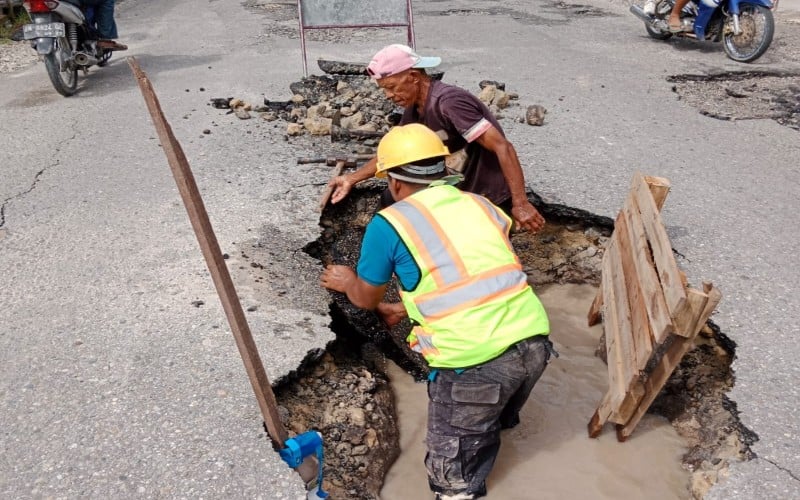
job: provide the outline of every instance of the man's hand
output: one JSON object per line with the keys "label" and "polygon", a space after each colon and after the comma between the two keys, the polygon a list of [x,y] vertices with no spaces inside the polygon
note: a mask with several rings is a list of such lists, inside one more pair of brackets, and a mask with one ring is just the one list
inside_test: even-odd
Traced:
{"label": "man's hand", "polygon": [[342,265],[328,265],[322,273],[320,284],[325,288],[336,291],[346,293],[348,289],[357,278],[356,273],[349,267]]}
{"label": "man's hand", "polygon": [[331,204],[335,204],[343,199],[348,195],[354,184],[354,183],[348,175],[342,175],[335,177],[329,182],[328,186],[335,188],[330,199]]}
{"label": "man's hand", "polygon": [[518,227],[535,233],[542,229],[545,223],[545,220],[535,207],[527,200],[519,204],[514,204],[511,209],[511,213],[517,223]]}
{"label": "man's hand", "polygon": [[376,311],[379,316],[386,326],[391,328],[393,326],[397,324],[403,319],[408,316],[407,312],[402,302],[390,303],[382,302],[377,305]]}

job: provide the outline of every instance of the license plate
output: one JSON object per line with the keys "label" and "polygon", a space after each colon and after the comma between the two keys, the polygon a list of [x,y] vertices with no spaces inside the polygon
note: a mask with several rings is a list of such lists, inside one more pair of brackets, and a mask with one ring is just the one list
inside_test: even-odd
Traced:
{"label": "license plate", "polygon": [[23,31],[24,39],[29,40],[39,38],[48,38],[63,37],[65,34],[65,24],[63,23],[53,22],[55,23],[31,24],[27,24],[23,26]]}

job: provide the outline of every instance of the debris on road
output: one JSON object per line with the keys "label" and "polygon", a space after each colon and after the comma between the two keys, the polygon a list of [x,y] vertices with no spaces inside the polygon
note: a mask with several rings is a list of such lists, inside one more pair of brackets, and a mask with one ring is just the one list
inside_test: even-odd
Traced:
{"label": "debris on road", "polygon": [[[240,98],[212,98],[209,103],[212,107],[231,110],[239,119],[249,119],[254,112],[265,121],[282,120],[286,122],[286,135],[292,137],[306,135],[331,137],[332,142],[354,142],[374,148],[382,136],[401,119],[403,110],[386,98],[382,90],[365,73],[365,64],[319,60],[320,67],[327,73],[321,76],[311,75],[289,85],[292,94],[287,100],[275,101],[265,98],[263,106],[252,106]],[[480,90],[476,95],[490,110],[497,119],[503,119],[508,109],[518,105],[519,95],[513,92],[506,91],[506,83],[490,80],[484,80],[478,83]],[[515,121],[530,123],[529,110]],[[542,116],[539,125],[543,122],[544,107],[536,105]],[[431,73],[432,78],[440,79],[444,73]]]}

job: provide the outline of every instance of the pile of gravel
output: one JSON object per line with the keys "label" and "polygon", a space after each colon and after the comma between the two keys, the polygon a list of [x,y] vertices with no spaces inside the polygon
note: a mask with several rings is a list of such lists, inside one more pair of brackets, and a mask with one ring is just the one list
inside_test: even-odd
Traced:
{"label": "pile of gravel", "polygon": [[38,57],[34,49],[32,49],[29,42],[23,41],[18,42],[12,42],[4,43],[0,42],[0,73],[11,73],[27,67],[37,61]]}

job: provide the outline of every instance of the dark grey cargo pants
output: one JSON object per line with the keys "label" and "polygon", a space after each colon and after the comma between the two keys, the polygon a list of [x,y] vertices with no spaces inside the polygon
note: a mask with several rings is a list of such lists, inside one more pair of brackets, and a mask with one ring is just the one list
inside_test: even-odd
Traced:
{"label": "dark grey cargo pants", "polygon": [[486,494],[485,480],[492,468],[500,445],[500,429],[514,427],[519,421],[518,414],[544,370],[548,361],[552,345],[546,336],[535,336],[513,345],[500,356],[486,363],[459,373],[453,370],[440,370],[433,381],[428,381],[428,410],[427,451],[425,462],[432,491],[444,495],[467,494],[459,498],[477,498]]}

